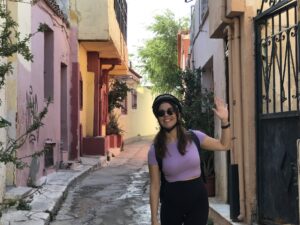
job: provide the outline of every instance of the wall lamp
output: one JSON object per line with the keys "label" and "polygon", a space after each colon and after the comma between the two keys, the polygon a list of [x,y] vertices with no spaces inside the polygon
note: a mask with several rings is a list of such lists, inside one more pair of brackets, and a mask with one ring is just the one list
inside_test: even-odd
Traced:
{"label": "wall lamp", "polygon": [[190,2],[194,0],[185,0],[185,3],[189,3]]}

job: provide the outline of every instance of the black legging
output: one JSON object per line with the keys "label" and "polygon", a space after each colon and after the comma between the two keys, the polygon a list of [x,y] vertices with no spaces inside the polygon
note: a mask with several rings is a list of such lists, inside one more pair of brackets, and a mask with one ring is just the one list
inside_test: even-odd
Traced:
{"label": "black legging", "polygon": [[161,225],[206,225],[208,218],[208,208],[209,208],[207,191],[203,182],[201,178],[191,180],[187,181],[171,182],[173,183],[166,182],[165,191],[164,197],[161,204],[161,210],[160,215],[161,221]]}

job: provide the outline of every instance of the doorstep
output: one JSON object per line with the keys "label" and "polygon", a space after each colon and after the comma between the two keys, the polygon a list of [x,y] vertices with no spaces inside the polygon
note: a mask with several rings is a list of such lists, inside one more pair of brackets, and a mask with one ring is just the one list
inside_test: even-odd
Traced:
{"label": "doorstep", "polygon": [[212,199],[210,196],[209,201],[209,218],[213,219],[214,225],[246,225],[246,223],[238,222],[232,222],[230,218],[230,208],[229,204],[226,204],[222,202],[216,198],[212,197]]}

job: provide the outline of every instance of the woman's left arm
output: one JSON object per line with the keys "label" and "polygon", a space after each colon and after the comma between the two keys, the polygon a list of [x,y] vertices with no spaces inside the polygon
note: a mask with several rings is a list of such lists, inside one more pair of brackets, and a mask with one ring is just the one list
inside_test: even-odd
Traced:
{"label": "woman's left arm", "polygon": [[212,108],[215,114],[221,121],[221,125],[222,129],[221,138],[220,140],[207,136],[204,139],[201,144],[201,147],[208,150],[220,150],[218,151],[226,150],[230,150],[231,144],[231,140],[230,135],[231,137],[230,124],[228,119],[229,117],[228,111],[228,107],[227,105],[224,101],[219,98],[215,98],[215,104],[216,108]]}

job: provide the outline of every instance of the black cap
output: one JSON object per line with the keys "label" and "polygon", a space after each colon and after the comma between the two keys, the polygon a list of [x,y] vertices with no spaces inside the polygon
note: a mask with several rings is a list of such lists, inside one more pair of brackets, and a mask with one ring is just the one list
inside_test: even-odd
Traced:
{"label": "black cap", "polygon": [[167,102],[176,107],[179,113],[183,112],[182,111],[182,107],[180,101],[174,96],[170,94],[161,94],[156,97],[153,102],[152,109],[155,116],[161,103],[166,102]]}

